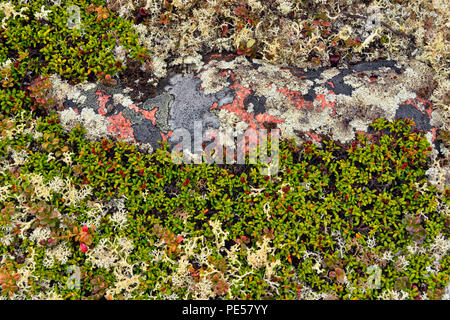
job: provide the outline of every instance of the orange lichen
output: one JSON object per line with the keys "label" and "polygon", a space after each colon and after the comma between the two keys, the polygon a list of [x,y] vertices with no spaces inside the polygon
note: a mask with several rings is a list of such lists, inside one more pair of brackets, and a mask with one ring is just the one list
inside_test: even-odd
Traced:
{"label": "orange lichen", "polygon": [[150,111],[143,110],[139,108],[134,104],[133,104],[128,107],[138,112],[139,112],[147,119],[153,122],[152,123],[154,126],[156,123],[156,119],[155,115],[158,109],[157,107],[156,107]]}
{"label": "orange lichen", "polygon": [[130,120],[126,119],[122,114],[122,112],[121,112],[116,115],[111,116],[106,118],[112,125],[108,127],[108,131],[117,134],[119,139],[126,139],[131,138],[135,143],[134,133],[131,124]]}
{"label": "orange lichen", "polygon": [[111,95],[109,95],[103,90],[99,90],[95,93],[98,97],[97,98],[98,103],[99,101],[99,106],[98,113],[103,116],[105,116],[107,112],[106,111],[106,104],[109,100],[111,97]]}

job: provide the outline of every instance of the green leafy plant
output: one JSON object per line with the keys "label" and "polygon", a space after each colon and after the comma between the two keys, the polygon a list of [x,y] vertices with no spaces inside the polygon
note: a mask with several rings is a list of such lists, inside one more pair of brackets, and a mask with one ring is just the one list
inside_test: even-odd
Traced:
{"label": "green leafy plant", "polygon": [[19,273],[15,272],[14,264],[12,261],[8,261],[1,267],[0,268],[0,283],[2,290],[2,294],[5,294],[11,296],[19,289],[16,283],[20,278],[21,277]]}
{"label": "green leafy plant", "polygon": [[42,147],[44,151],[50,153],[50,152],[54,153],[56,157],[61,157],[63,153],[67,151],[68,150],[68,146],[67,145],[61,146],[62,144],[61,140],[53,133],[48,133],[48,132],[44,134],[43,139]]}
{"label": "green leafy plant", "polygon": [[32,98],[35,103],[31,107],[32,110],[36,110],[38,108],[44,108],[44,109],[48,108],[54,104],[54,99],[50,96],[49,92],[52,87],[50,81],[48,77],[43,78],[39,77],[34,79],[32,83],[28,88],[30,97]]}

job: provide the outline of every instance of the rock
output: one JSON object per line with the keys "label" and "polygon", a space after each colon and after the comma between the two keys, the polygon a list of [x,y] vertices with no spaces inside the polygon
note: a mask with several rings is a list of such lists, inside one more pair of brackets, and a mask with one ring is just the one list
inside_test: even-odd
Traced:
{"label": "rock", "polygon": [[[436,113],[431,104],[420,94],[429,84],[433,75],[431,68],[415,60],[408,60],[400,62],[385,60],[360,63],[353,66],[310,69],[274,66],[261,60],[248,61],[244,56],[224,55],[214,55],[197,74],[175,74],[166,80],[168,84],[156,96],[141,103],[131,101],[124,88],[118,86],[108,87],[100,85],[93,89],[92,84],[76,87],[77,98],[76,102],[68,96],[63,106],[80,110],[89,107],[105,118],[110,124],[108,130],[117,137],[151,145],[153,149],[159,147],[158,139],[167,141],[174,131],[183,128],[193,134],[195,122],[201,123],[205,132],[208,127],[217,130],[228,128],[233,130],[278,128],[282,137],[302,140],[309,139],[318,142],[322,136],[329,136],[343,144],[353,140],[357,132],[366,132],[371,122],[380,117],[390,120],[409,117],[415,121],[417,129],[431,133],[431,140],[435,140],[437,128],[432,125],[431,117]],[[75,88],[67,90],[67,83],[62,87],[68,92],[74,92]],[[119,98],[127,103],[112,103]],[[65,92],[59,92],[60,97]]]}

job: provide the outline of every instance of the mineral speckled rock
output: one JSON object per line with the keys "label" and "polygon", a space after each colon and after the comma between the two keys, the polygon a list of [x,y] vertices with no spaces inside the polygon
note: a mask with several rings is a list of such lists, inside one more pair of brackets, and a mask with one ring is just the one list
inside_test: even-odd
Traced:
{"label": "mineral speckled rock", "polygon": [[260,60],[250,61],[242,56],[215,54],[197,74],[176,74],[166,79],[167,83],[156,96],[141,103],[133,102],[127,94],[130,89],[121,87],[120,83],[113,87],[90,84],[71,86],[53,76],[53,82],[57,95],[64,100],[63,107],[79,113],[84,108],[90,108],[109,121],[108,131],[113,136],[130,141],[150,144],[157,149],[159,140],[168,141],[174,130],[184,128],[192,133],[195,121],[201,121],[203,128],[242,130],[248,128],[279,128],[282,137],[318,141],[324,134],[343,143],[350,142],[358,132],[366,132],[371,122],[380,117],[390,120],[409,117],[414,120],[418,129],[428,131],[430,140],[435,140],[438,128],[433,125],[432,116],[439,116],[439,112],[420,93],[422,89],[427,87],[433,74],[431,68],[416,60],[395,61],[383,60],[362,63],[347,67],[307,69],[275,66]]}
{"label": "mineral speckled rock", "polygon": [[[205,91],[213,93],[228,87],[233,88],[237,94],[233,103],[216,109],[224,109],[236,115],[251,127],[259,127],[266,122],[275,122],[285,138],[296,137],[298,132],[315,139],[319,139],[319,134],[330,135],[344,143],[351,141],[357,131],[367,131],[368,125],[379,116],[393,121],[396,116],[400,105],[410,104],[423,114],[430,115],[431,105],[427,105],[428,110],[417,107],[425,101],[416,94],[417,89],[423,87],[431,76],[431,69],[416,61],[400,63],[393,61],[378,61],[361,63],[344,69],[332,68],[320,68],[313,70],[303,70],[295,68],[273,66],[261,61],[256,66],[243,57],[238,57],[232,60],[220,58],[209,61],[199,76]],[[264,114],[248,113],[245,103],[249,101],[249,96],[265,97]],[[232,86],[228,84],[228,79],[232,79]]]}

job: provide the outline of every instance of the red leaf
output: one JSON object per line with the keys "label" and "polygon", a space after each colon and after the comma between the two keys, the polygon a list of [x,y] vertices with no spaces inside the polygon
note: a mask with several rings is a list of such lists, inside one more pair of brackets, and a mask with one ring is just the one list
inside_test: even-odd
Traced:
{"label": "red leaf", "polygon": [[80,246],[80,251],[84,253],[87,252],[87,246],[85,244],[81,243]]}

